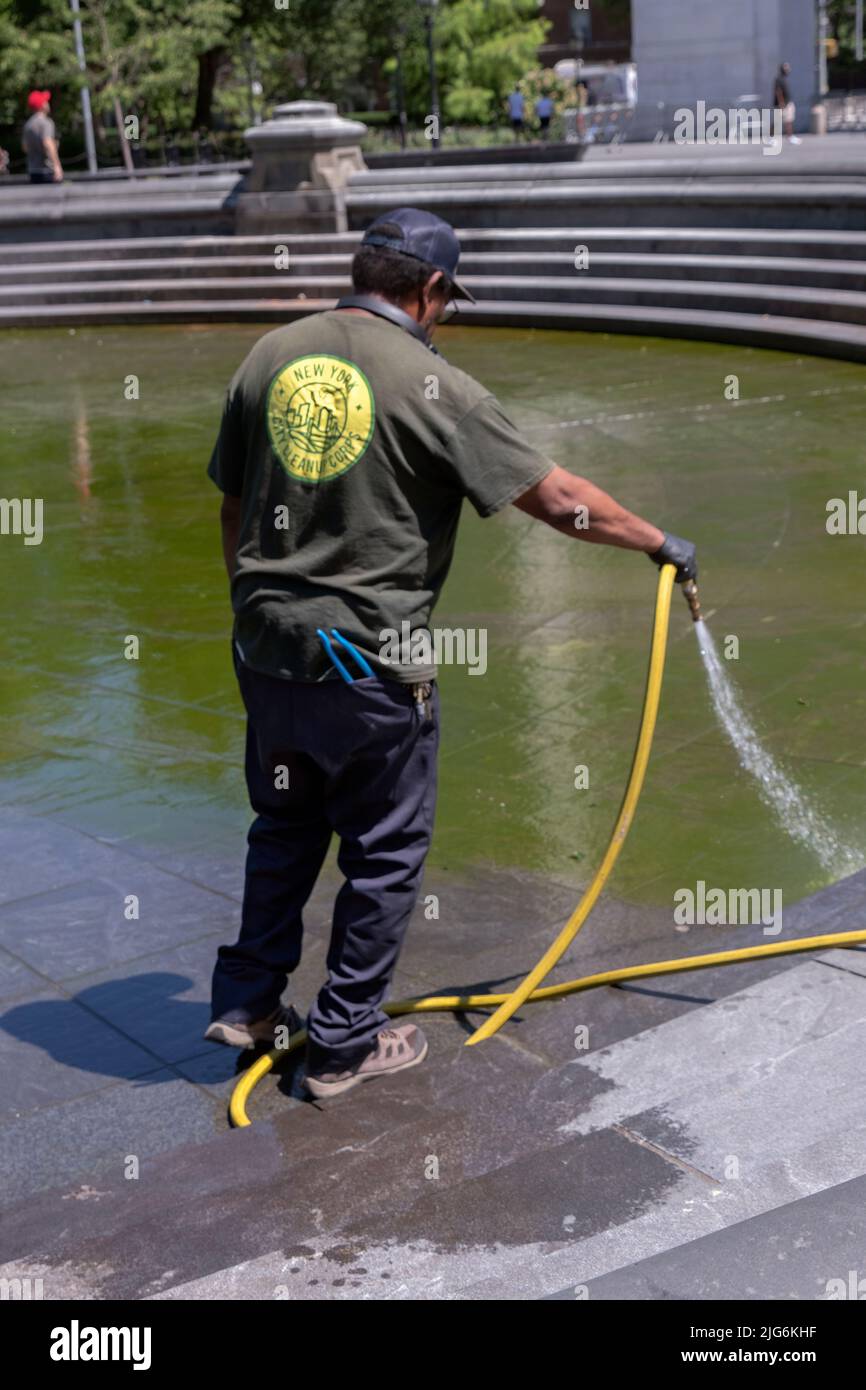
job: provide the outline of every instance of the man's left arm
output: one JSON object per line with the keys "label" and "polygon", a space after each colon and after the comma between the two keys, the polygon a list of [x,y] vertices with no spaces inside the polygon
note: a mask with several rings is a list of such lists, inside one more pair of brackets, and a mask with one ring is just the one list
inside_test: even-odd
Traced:
{"label": "man's left arm", "polygon": [[220,512],[220,516],[223,556],[229,581],[233,579],[235,573],[241,514],[241,499],[227,494],[223,494]]}
{"label": "man's left arm", "polygon": [[247,447],[243,415],[242,369],[238,370],[228,388],[218,435],[207,469],[208,475],[222,493],[220,517],[222,548],[226,570],[231,581],[235,574],[241,520]]}

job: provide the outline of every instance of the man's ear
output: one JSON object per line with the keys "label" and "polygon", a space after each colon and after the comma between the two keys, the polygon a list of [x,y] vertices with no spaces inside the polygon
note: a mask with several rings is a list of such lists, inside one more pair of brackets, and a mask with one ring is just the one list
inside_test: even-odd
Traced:
{"label": "man's ear", "polygon": [[422,323],[432,310],[433,315],[432,323],[437,322],[439,315],[439,311],[434,305],[434,298],[438,295],[443,298],[443,286],[445,278],[443,272],[437,270],[423,286],[419,295]]}
{"label": "man's ear", "polygon": [[425,303],[429,304],[437,290],[441,291],[442,282],[444,277],[442,271],[436,271],[428,280],[423,287],[423,298]]}

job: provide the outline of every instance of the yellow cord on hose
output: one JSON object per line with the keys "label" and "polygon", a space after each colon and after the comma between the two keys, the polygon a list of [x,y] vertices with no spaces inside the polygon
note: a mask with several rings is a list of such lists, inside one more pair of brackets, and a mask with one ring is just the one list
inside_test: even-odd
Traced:
{"label": "yellow cord on hose", "polygon": [[[644,780],[659,706],[672,590],[676,572],[672,565],[664,565],[659,576],[651,650],[641,725],[625,795],[607,850],[598,871],[563,930],[520,986],[512,993],[434,996],[385,1004],[383,1011],[390,1017],[437,1011],[463,1012],[477,1008],[496,1008],[465,1044],[469,1046],[493,1035],[522,1004],[560,998],[579,991],[636,979],[702,969],[747,960],[866,943],[866,930],[839,933],[622,968],[539,989],[540,982],[553,968],[588,917],[616,861],[631,824]],[[306,1029],[293,1035],[287,1048],[271,1050],[255,1061],[240,1078],[232,1094],[229,1109],[230,1121],[237,1127],[250,1126],[245,1104],[256,1085],[278,1061],[306,1042]]]}

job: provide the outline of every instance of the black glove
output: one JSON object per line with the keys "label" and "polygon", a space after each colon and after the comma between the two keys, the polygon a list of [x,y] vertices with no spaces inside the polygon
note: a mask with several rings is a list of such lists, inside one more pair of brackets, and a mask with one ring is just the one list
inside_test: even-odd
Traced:
{"label": "black glove", "polygon": [[665,539],[663,545],[649,557],[659,566],[670,563],[676,566],[676,583],[682,583],[688,580],[696,580],[697,576],[696,546],[692,542],[664,532]]}

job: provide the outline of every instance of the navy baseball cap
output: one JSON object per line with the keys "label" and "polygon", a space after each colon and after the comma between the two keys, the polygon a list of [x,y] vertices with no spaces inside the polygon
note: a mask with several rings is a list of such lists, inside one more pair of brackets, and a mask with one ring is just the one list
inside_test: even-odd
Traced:
{"label": "navy baseball cap", "polygon": [[[384,247],[429,264],[445,273],[454,284],[453,297],[476,303],[474,296],[456,280],[455,275],[460,256],[460,244],[457,236],[450,224],[432,213],[412,208],[399,208],[376,219],[366,231],[361,245]],[[392,224],[400,228],[400,234],[386,234],[381,231],[383,224]]]}

